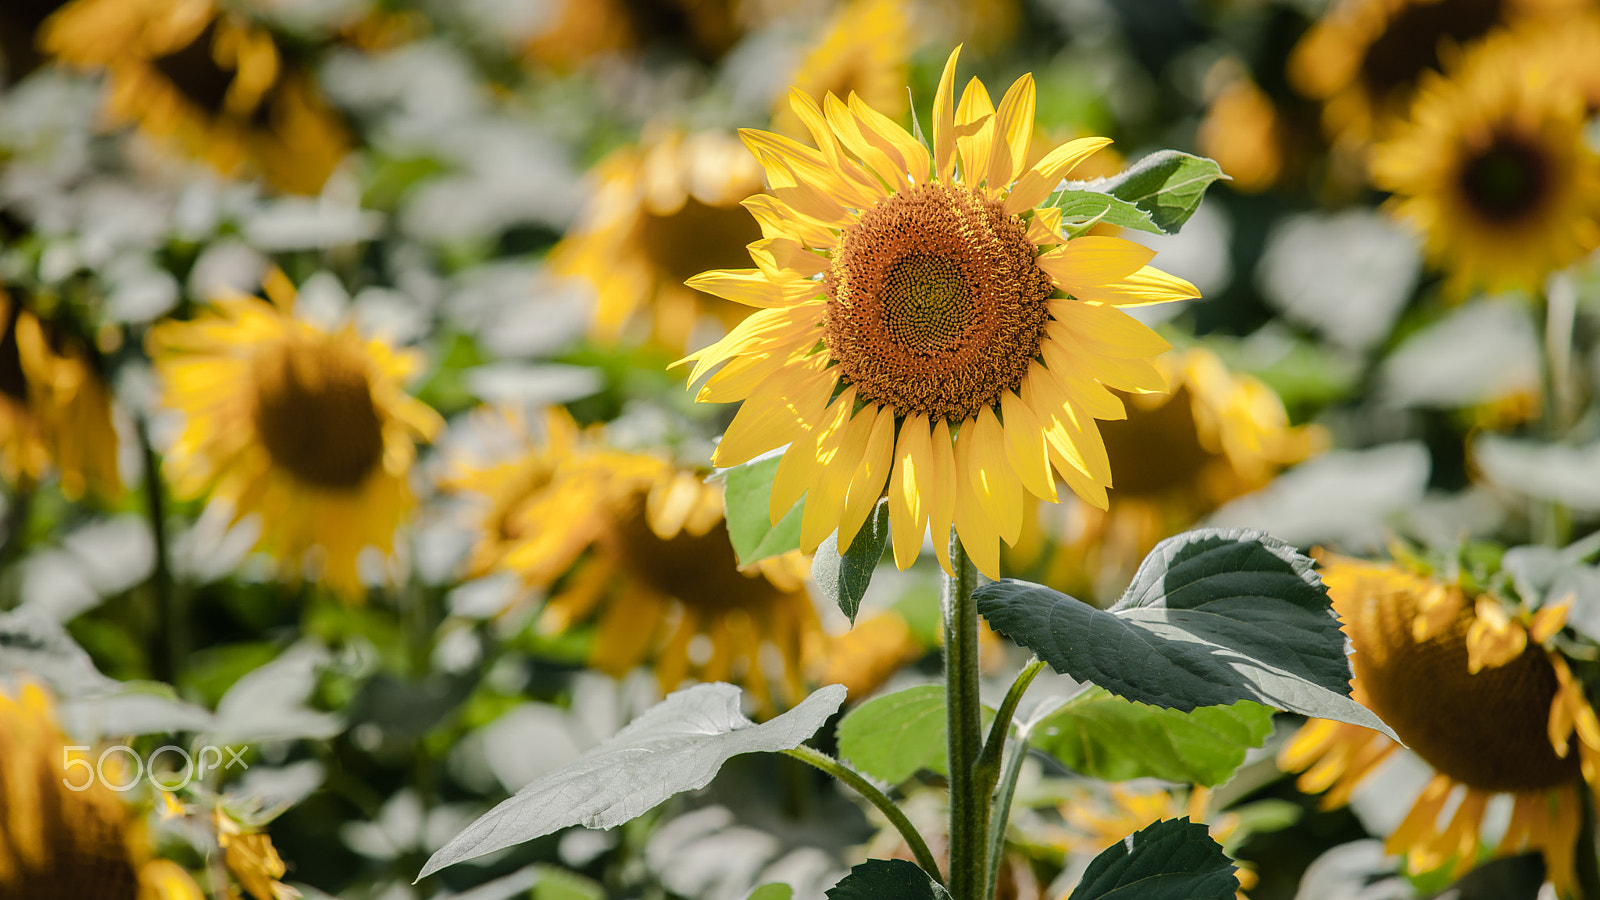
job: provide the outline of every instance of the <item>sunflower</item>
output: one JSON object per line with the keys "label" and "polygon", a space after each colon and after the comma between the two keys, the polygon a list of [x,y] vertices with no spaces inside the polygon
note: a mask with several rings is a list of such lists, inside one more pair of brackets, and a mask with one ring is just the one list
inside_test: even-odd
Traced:
{"label": "sunflower", "polygon": [[114,127],[136,122],[146,133],[204,160],[224,174],[243,172],[262,175],[277,188],[298,193],[316,193],[349,148],[350,139],[342,122],[323,99],[306,67],[285,56],[270,31],[248,13],[248,6],[212,0],[74,0],[46,21],[39,41],[48,53],[68,64],[85,69],[105,69],[110,83],[106,111]]}
{"label": "sunflower", "polygon": [[1271,98],[1236,64],[1226,67],[1235,70],[1222,76],[1227,81],[1214,95],[1196,135],[1197,147],[1202,154],[1215,160],[1231,177],[1230,185],[1234,190],[1246,193],[1257,193],[1268,189],[1278,182],[1285,167],[1286,146],[1289,140],[1286,129]]}
{"label": "sunflower", "polygon": [[1539,290],[1547,275],[1566,266],[1600,246],[1600,158],[1584,144],[1584,99],[1570,79],[1528,63],[1526,56],[1501,52],[1496,44],[1488,52],[1467,54],[1449,77],[1428,77],[1418,93],[1409,122],[1374,150],[1372,166],[1375,185],[1394,193],[1393,210],[1424,234],[1429,259],[1449,271],[1450,291],[1459,296],[1474,288]]}
{"label": "sunflower", "polygon": [[359,600],[364,594],[356,559],[365,547],[391,552],[394,533],[415,502],[407,480],[418,440],[430,440],[442,425],[435,411],[402,392],[399,384],[420,368],[421,356],[359,337],[351,324],[331,332],[292,316],[295,291],[282,272],[273,271],[264,283],[269,300],[240,295],[222,298],[193,322],[168,321],[151,329],[147,344],[163,387],[163,403],[185,415],[184,429],[164,461],[176,495],[188,499],[205,495],[230,505],[235,521],[257,513],[263,526],[258,546],[289,567],[313,563],[321,580],[346,599]]}
{"label": "sunflower", "polygon": [[[794,87],[818,101],[829,93],[841,96],[857,93],[866,104],[893,117],[902,114],[908,105],[904,86],[909,72],[908,56],[912,48],[909,12],[903,0],[853,0],[839,8],[820,43],[808,54],[793,78]],[[806,127],[785,102],[773,111],[773,129],[787,135],[805,135]]]}
{"label": "sunflower", "polygon": [[[1265,486],[1283,467],[1303,461],[1326,445],[1326,433],[1318,426],[1291,426],[1283,404],[1271,388],[1251,376],[1230,372],[1213,352],[1197,347],[1159,357],[1158,365],[1174,388],[1169,395],[1120,395],[1128,411],[1125,419],[1105,423],[1100,429],[1110,460],[1112,482],[1107,509],[1063,505],[1059,521],[1047,529],[1070,537],[1052,554],[1043,580],[1080,596],[1106,596],[1124,585],[1142,559],[1162,539],[1190,527],[1228,501]],[[1008,559],[1025,569],[1044,551],[1044,528],[1029,527]]]}
{"label": "sunflower", "polygon": [[707,65],[716,62],[741,39],[745,28],[739,0],[559,0],[547,5],[546,23],[522,45],[525,58],[564,74],[610,55],[633,55],[653,44],[686,50]]}
{"label": "sunflower", "polygon": [[957,52],[950,55],[934,99],[933,151],[853,95],[847,103],[830,94],[821,107],[802,91],[791,91],[791,104],[822,149],[815,150],[775,134],[746,129],[741,136],[766,169],[772,192],[746,201],[766,235],[750,247],[758,268],[707,272],[690,280],[693,287],[760,308],[722,340],[692,355],[691,384],[725,361],[697,396],[712,403],[745,399],[714,454],[717,466],[732,466],[788,443],[774,485],[770,511],[775,522],[805,493],[801,545],[809,553],[834,530],[847,548],[887,487],[895,560],[902,569],[914,560],[930,526],[945,570],[952,569],[944,536],[953,523],[966,550],[983,573],[998,578],[998,541],[1015,542],[1022,527],[1024,489],[1045,500],[1057,500],[1052,466],[1080,496],[1103,508],[1111,469],[1092,418],[1118,418],[1125,412],[1107,386],[1138,393],[1165,391],[1165,380],[1148,358],[1167,349],[1167,342],[1116,307],[1197,297],[1193,285],[1146,265],[1154,251],[1116,237],[1063,237],[1057,209],[1035,209],[1078,162],[1109,142],[1099,137],[1071,141],[1023,171],[1036,98],[1032,76],[1019,78],[996,107],[975,78],[956,105],[952,94]]}
{"label": "sunflower", "polygon": [[[1411,873],[1429,872],[1453,863],[1457,877],[1477,860],[1486,805],[1497,794],[1512,797],[1511,821],[1493,854],[1499,856],[1537,850],[1544,854],[1548,876],[1563,894],[1571,882],[1584,784],[1600,784],[1600,724],[1562,656],[1543,646],[1564,625],[1565,605],[1547,606],[1534,613],[1508,606],[1498,597],[1391,565],[1335,557],[1325,560],[1321,575],[1352,644],[1353,698],[1377,713],[1435,773],[1401,824],[1386,840],[1390,853],[1405,853]],[[1346,724],[1312,719],[1286,744],[1278,763],[1287,771],[1304,771],[1297,784],[1307,792],[1327,791],[1322,803],[1327,808],[1345,803],[1363,780],[1401,747],[1376,732]],[[1454,797],[1457,805],[1443,828],[1438,821]]]}
{"label": "sunflower", "polygon": [[89,489],[109,498],[122,489],[117,466],[117,436],[111,420],[111,402],[107,385],[91,363],[86,347],[44,322],[0,288],[0,477],[10,484],[35,481],[52,469],[59,473],[62,493],[75,500]]}
{"label": "sunflower", "polygon": [[[501,569],[516,573],[528,587],[549,592],[538,625],[546,633],[563,633],[581,621],[599,619],[588,662],[601,671],[619,676],[650,660],[663,690],[671,691],[691,676],[704,681],[733,681],[745,685],[763,710],[773,711],[775,693],[785,706],[803,697],[802,674],[822,637],[816,611],[804,584],[809,565],[795,552],[740,568],[724,523],[721,485],[704,483],[702,473],[680,469],[661,457],[610,448],[600,428],[581,430],[564,411],[547,414],[543,445],[530,442],[517,455],[488,463],[458,460],[444,487],[483,499],[477,524],[480,538],[469,565],[475,575]],[[762,658],[766,647],[775,649],[782,668],[775,687]]]}
{"label": "sunflower", "polygon": [[732,136],[713,131],[691,133],[671,131],[647,134],[640,146],[616,149],[596,166],[593,175],[598,187],[570,233],[551,251],[549,262],[553,272],[587,281],[593,286],[597,303],[593,331],[598,340],[609,341],[646,334],[675,353],[684,350],[698,321],[706,314],[717,318],[724,329],[737,325],[743,311],[736,305],[682,285],[685,280],[709,267],[735,264],[746,259],[746,244],[761,237],[761,231],[739,204],[762,190],[761,170]]}
{"label": "sunflower", "polygon": [[[199,888],[184,869],[171,861],[152,858],[151,842],[141,819],[105,782],[89,773],[96,771],[94,760],[70,745],[57,728],[48,696],[36,685],[28,683],[13,696],[0,689],[0,897],[41,900],[203,900]],[[115,783],[126,783],[127,773],[106,772]],[[115,754],[104,762],[110,770],[122,756]]]}

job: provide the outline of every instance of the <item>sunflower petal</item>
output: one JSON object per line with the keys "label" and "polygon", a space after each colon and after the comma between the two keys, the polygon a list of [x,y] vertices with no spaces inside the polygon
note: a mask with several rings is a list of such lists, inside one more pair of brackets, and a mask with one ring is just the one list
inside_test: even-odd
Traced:
{"label": "sunflower petal", "polygon": [[1051,502],[1057,502],[1058,498],[1048,462],[1042,425],[1029,407],[1015,394],[1008,390],[1002,392],[1002,410],[1005,420],[1004,433],[1006,454],[1025,488],[1036,496]]}
{"label": "sunflower petal", "polygon": [[[931,159],[926,147],[892,119],[873,109],[852,92],[848,101],[849,107],[863,127],[862,135],[877,146],[883,147],[891,159],[898,158],[903,172],[915,184],[927,183]],[[903,178],[896,187],[905,183]]]}
{"label": "sunflower petal", "polygon": [[932,467],[933,454],[927,417],[923,415],[907,417],[900,430],[894,453],[895,459],[888,486],[888,498],[895,563],[900,570],[908,568],[918,555],[931,511],[924,494],[949,489],[934,482]]}
{"label": "sunflower petal", "polygon": [[842,428],[818,440],[816,476],[808,492],[801,523],[801,551],[808,553],[814,552],[823,539],[838,529],[848,486],[866,451],[877,409],[871,404],[847,419]]}
{"label": "sunflower petal", "polygon": [[1088,235],[1071,240],[1065,245],[1040,256],[1037,263],[1061,290],[1085,300],[1084,292],[1125,278],[1147,264],[1156,255],[1154,250],[1128,240],[1108,236]]}
{"label": "sunflower petal", "polygon": [[1158,355],[1171,349],[1171,344],[1150,328],[1117,308],[1067,299],[1058,298],[1049,301],[1051,316],[1068,328],[1077,340],[1092,351],[1102,355],[1132,358],[1146,358]]}
{"label": "sunflower petal", "polygon": [[1095,379],[1083,361],[1074,357],[1068,348],[1052,340],[1046,340],[1041,345],[1041,353],[1046,364],[1047,370],[1058,383],[1065,394],[1089,412],[1095,419],[1108,420],[1126,419],[1126,410],[1122,401]]}
{"label": "sunflower petal", "polygon": [[993,117],[995,110],[986,88],[976,77],[969,82],[957,107],[955,120],[957,149],[960,157],[963,176],[971,188],[975,188],[988,171],[991,148],[993,141]]}
{"label": "sunflower petal", "polygon": [[981,504],[1001,537],[1008,544],[1014,544],[1020,534],[1023,508],[1021,484],[1011,469],[1006,448],[1004,431],[992,408],[984,405],[977,414],[969,459],[970,474]]}
{"label": "sunflower petal", "polygon": [[954,132],[953,83],[957,62],[962,46],[958,44],[948,58],[941,76],[935,96],[932,114],[933,121],[936,176],[941,182],[949,182],[954,174],[956,141]]}
{"label": "sunflower petal", "polygon": [[1171,302],[1200,297],[1200,292],[1188,281],[1148,265],[1126,277],[1115,281],[1083,286],[1074,294],[1081,300],[1097,302],[1120,306],[1135,306]]}
{"label": "sunflower petal", "polygon": [[[980,571],[992,578],[999,576],[998,553],[999,536],[988,515],[982,507],[974,473],[973,446],[974,420],[968,420],[962,424],[954,445],[954,466],[957,476],[955,493],[954,524],[964,550]],[[948,566],[946,572],[954,572]]]}
{"label": "sunflower petal", "polygon": [[796,279],[778,283],[771,281],[760,269],[709,270],[689,279],[684,284],[695,289],[731,301],[758,308],[787,307],[815,297],[823,292],[823,285],[803,279]]}
{"label": "sunflower petal", "polygon": [[948,421],[940,417],[933,425],[930,436],[932,482],[934,489],[930,491],[929,516],[930,536],[942,568],[949,576],[955,574],[949,552],[949,546],[958,490],[951,489],[958,484],[958,471]]}
{"label": "sunflower petal", "polygon": [[757,220],[765,237],[793,237],[809,247],[820,249],[828,249],[837,245],[838,234],[817,220],[801,214],[774,196],[767,194],[757,194],[742,200],[741,205],[748,209]]}
{"label": "sunflower petal", "polygon": [[791,108],[806,126],[823,155],[828,166],[840,175],[847,188],[854,191],[847,200],[857,208],[869,207],[885,196],[885,191],[869,174],[853,161],[844,157],[840,150],[838,138],[828,126],[828,120],[814,99],[798,88],[791,88],[790,95]]}
{"label": "sunflower petal", "polygon": [[866,520],[873,512],[882,494],[892,464],[895,428],[895,409],[886,405],[881,407],[873,420],[861,461],[849,483],[839,526],[838,545],[842,552],[847,551]]}
{"label": "sunflower petal", "polygon": [[796,407],[805,410],[819,410],[807,421],[813,425],[796,439],[780,460],[774,479],[769,500],[769,520],[776,525],[808,489],[817,474],[819,443],[825,436],[842,428],[854,402],[855,390],[853,386],[845,389],[832,405],[825,405],[837,375],[819,380],[818,385],[827,389],[819,397],[814,395],[797,400]]}
{"label": "sunflower petal", "polygon": [[986,171],[986,194],[991,198],[999,197],[1001,191],[1009,187],[1014,177],[1023,167],[1031,138],[1036,106],[1036,87],[1031,74],[1024,74],[1010,87],[999,105],[994,119],[993,144],[989,165]]}
{"label": "sunflower petal", "polygon": [[1085,159],[1112,142],[1108,137],[1087,137],[1074,140],[1055,148],[1035,165],[1020,176],[1006,199],[1003,210],[1008,215],[1018,214],[1043,202],[1053,193],[1067,174]]}
{"label": "sunflower petal", "polygon": [[887,152],[863,134],[862,123],[845,103],[830,92],[824,99],[825,114],[832,129],[847,149],[861,159],[888,190],[898,190],[906,184],[903,161]]}

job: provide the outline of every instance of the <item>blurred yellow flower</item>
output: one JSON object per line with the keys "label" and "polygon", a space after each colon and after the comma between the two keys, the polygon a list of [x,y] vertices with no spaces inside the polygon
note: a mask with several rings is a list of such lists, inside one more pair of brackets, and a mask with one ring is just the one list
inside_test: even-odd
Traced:
{"label": "blurred yellow flower", "polygon": [[790,91],[793,110],[805,121],[820,151],[767,131],[740,132],[766,170],[772,193],[747,201],[765,236],[749,248],[758,268],[704,272],[689,284],[758,309],[726,338],[689,356],[692,384],[712,371],[697,399],[709,402],[744,401],[713,457],[718,466],[732,466],[789,443],[772,490],[771,514],[775,522],[804,494],[801,547],[807,553],[837,529],[839,546],[847,548],[886,491],[896,563],[904,569],[914,560],[930,527],[945,569],[951,568],[945,539],[953,523],[979,570],[998,578],[998,542],[1015,543],[1022,525],[1024,491],[1056,501],[1054,468],[1077,493],[1102,506],[1111,474],[1094,420],[1124,414],[1108,386],[1139,393],[1165,391],[1165,380],[1149,360],[1169,345],[1117,307],[1197,297],[1192,285],[1147,265],[1154,251],[1116,237],[1062,237],[1059,209],[1035,209],[1077,163],[1110,142],[1100,137],[1072,141],[1024,170],[1036,100],[1032,76],[1019,78],[996,107],[976,78],[956,104],[952,52],[933,102],[933,151],[856,97],[847,103],[830,94],[821,107],[801,90]]}
{"label": "blurred yellow flower", "polygon": [[552,251],[548,260],[553,272],[589,282],[596,298],[593,334],[602,341],[651,339],[672,352],[683,352],[702,317],[712,316],[725,331],[742,319],[742,307],[683,285],[685,281],[705,269],[747,260],[745,246],[762,234],[740,203],[763,190],[761,170],[732,136],[711,130],[688,134],[672,131],[646,136],[641,146],[617,149],[600,162],[591,175],[596,183],[589,203],[567,236]]}
{"label": "blurred yellow flower", "polygon": [[111,420],[111,397],[100,373],[94,370],[85,347],[43,321],[0,288],[0,478],[11,484],[38,480],[52,470],[59,474],[62,493],[76,500],[90,490],[110,499],[121,491],[117,462],[117,435]]}
{"label": "blurred yellow flower", "polygon": [[281,272],[274,271],[265,283],[268,300],[238,294],[220,299],[193,321],[168,321],[151,328],[146,344],[162,384],[164,405],[185,414],[184,429],[164,460],[175,494],[183,499],[205,496],[229,505],[235,521],[257,514],[262,524],[258,547],[277,558],[291,578],[311,564],[316,578],[350,601],[365,597],[356,561],[364,547],[390,554],[395,532],[415,503],[408,480],[417,441],[430,440],[443,424],[433,410],[403,392],[399,385],[422,366],[419,353],[396,351],[382,340],[361,338],[351,324],[332,332],[293,317],[295,290]]}
{"label": "blurred yellow flower", "polygon": [[1466,54],[1447,78],[1430,75],[1419,90],[1409,121],[1373,151],[1373,183],[1394,193],[1393,210],[1424,234],[1428,258],[1448,272],[1450,293],[1457,298],[1472,290],[1540,289],[1547,275],[1568,265],[1600,246],[1600,158],[1584,144],[1584,101],[1572,81],[1537,67],[1525,54],[1503,52],[1504,45],[1492,44],[1485,52]]}
{"label": "blurred yellow flower", "polygon": [[1238,192],[1255,193],[1267,190],[1278,181],[1284,170],[1286,135],[1273,102],[1248,75],[1241,72],[1228,78],[1212,99],[1197,133],[1196,142],[1200,153],[1215,160],[1232,179],[1228,185]]}
{"label": "blurred yellow flower", "polygon": [[[42,689],[29,682],[13,696],[0,688],[0,897],[33,900],[203,900],[199,888],[185,870],[173,862],[152,858],[152,847],[142,819],[98,775],[96,759],[69,745],[55,723],[50,701]],[[104,756],[108,779],[119,785],[129,780],[117,765],[126,755]]]}
{"label": "blurred yellow flower", "polygon": [[206,161],[224,174],[260,174],[280,190],[316,194],[350,146],[350,138],[340,119],[322,98],[309,71],[284,56],[270,31],[251,15],[252,2],[224,3],[219,0],[73,0],[46,22],[39,41],[46,51],[70,66],[106,70],[109,82],[106,112],[113,127],[136,122],[145,133]]}
{"label": "blurred yellow flower", "polygon": [[[542,632],[561,633],[583,621],[599,619],[589,662],[607,674],[622,675],[649,660],[664,691],[675,690],[687,678],[744,684],[764,711],[796,702],[804,695],[803,674],[823,638],[813,603],[804,585],[809,563],[796,552],[739,567],[724,523],[721,486],[704,482],[702,473],[679,469],[661,457],[607,447],[602,429],[581,430],[563,410],[547,413],[542,444],[529,439],[520,454],[488,462],[457,461],[444,487],[480,498],[479,540],[470,565],[475,575],[501,569],[516,573],[528,587],[550,592],[538,623]],[[775,649],[782,671],[771,671],[763,659],[767,648]]]}
{"label": "blurred yellow flower", "polygon": [[[1457,877],[1477,862],[1486,806],[1496,794],[1513,797],[1511,818],[1494,856],[1538,850],[1544,854],[1548,876],[1563,895],[1572,884],[1581,805],[1579,792],[1600,784],[1600,723],[1562,656],[1542,646],[1564,625],[1566,606],[1547,606],[1536,612],[1507,608],[1493,595],[1472,595],[1457,584],[1409,572],[1397,565],[1334,557],[1325,560],[1321,575],[1352,644],[1352,697],[1378,714],[1435,773],[1400,826],[1387,838],[1389,852],[1406,854],[1409,871],[1420,874],[1452,864]],[[1287,771],[1304,771],[1297,784],[1306,792],[1327,791],[1324,807],[1343,805],[1366,777],[1400,748],[1381,734],[1356,726],[1315,719],[1304,725],[1282,752],[1278,763]],[[1454,799],[1457,805],[1442,828],[1439,820]]]}
{"label": "blurred yellow flower", "polygon": [[611,55],[632,56],[655,44],[687,51],[704,63],[716,62],[743,37],[747,17],[743,15],[745,3],[738,0],[557,0],[544,6],[546,21],[522,46],[526,59],[565,75]]}
{"label": "blurred yellow flower", "polygon": [[858,703],[868,698],[904,666],[922,657],[930,649],[919,644],[904,617],[894,610],[888,610],[864,617],[844,633],[830,638],[825,658],[819,662],[818,684],[840,684],[846,687],[848,701]]}
{"label": "blurred yellow flower", "polygon": [[[792,80],[794,87],[820,103],[829,92],[844,99],[856,93],[868,106],[894,118],[902,115],[909,105],[905,86],[909,72],[909,56],[913,49],[909,6],[906,0],[851,0],[839,7],[821,41],[808,53]],[[807,134],[806,126],[782,100],[773,113],[773,129],[786,135],[802,137]]]}
{"label": "blurred yellow flower", "polygon": [[[246,830],[219,809],[215,816],[218,838],[227,868],[237,882],[253,900],[293,900],[303,895],[297,890],[284,884],[280,880],[286,872],[286,866],[266,833]],[[230,886],[229,895],[237,897],[237,889]]]}

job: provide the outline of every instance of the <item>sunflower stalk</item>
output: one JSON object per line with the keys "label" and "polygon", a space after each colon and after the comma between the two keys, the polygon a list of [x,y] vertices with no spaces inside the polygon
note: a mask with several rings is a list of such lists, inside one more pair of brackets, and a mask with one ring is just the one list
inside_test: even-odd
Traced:
{"label": "sunflower stalk", "polygon": [[943,600],[948,754],[950,777],[950,870],[948,886],[954,900],[976,900],[987,881],[987,839],[990,803],[995,777],[985,778],[980,763],[983,754],[982,709],[979,691],[978,620],[973,592],[976,586],[976,571],[954,528],[950,536],[950,557],[955,574],[946,578]]}
{"label": "sunflower stalk", "polygon": [[[1031,723],[1019,727],[1006,759],[1004,770],[997,784],[988,840],[986,888],[982,896],[987,898],[995,895],[1005,841],[1011,805],[1022,764],[1027,755],[1028,741]],[[1036,659],[1021,672],[1013,683],[999,711],[984,749],[982,762],[999,762],[1016,708],[1023,694],[1046,664]]]}
{"label": "sunflower stalk", "polygon": [[158,635],[152,664],[157,677],[181,690],[181,682],[190,645],[188,614],[186,599],[174,583],[170,561],[170,551],[165,523],[165,497],[158,459],[150,436],[148,420],[142,416],[136,419],[136,431],[144,473],[146,511],[151,529],[154,552],[154,564],[150,581],[156,600]]}
{"label": "sunflower stalk", "polygon": [[783,751],[785,755],[806,763],[832,776],[856,791],[882,813],[906,841],[921,868],[936,882],[945,883],[937,862],[922,836],[892,800],[862,775],[830,756],[807,745]]}

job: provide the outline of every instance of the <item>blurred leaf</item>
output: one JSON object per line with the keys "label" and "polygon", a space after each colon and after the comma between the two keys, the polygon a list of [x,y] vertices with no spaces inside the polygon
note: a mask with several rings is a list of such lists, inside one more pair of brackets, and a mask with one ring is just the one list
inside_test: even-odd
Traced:
{"label": "blurred leaf", "polygon": [[870,859],[853,867],[847,875],[825,893],[827,900],[949,900],[950,893],[914,863],[904,860]]}
{"label": "blurred leaf", "polygon": [[1600,510],[1600,443],[1578,447],[1483,433],[1472,443],[1471,456],[1490,480],[1527,497],[1554,502],[1585,511]]}
{"label": "blurred leaf", "polygon": [[240,678],[218,702],[215,719],[207,735],[217,743],[246,743],[303,738],[329,739],[343,730],[343,718],[337,714],[313,709],[306,705],[316,687],[318,670],[329,658],[326,649],[312,642],[304,642],[290,648],[276,659]]}
{"label": "blurred leaf", "polygon": [[419,737],[433,729],[444,717],[462,704],[478,684],[480,673],[475,670],[458,674],[432,673],[418,680],[402,679],[382,672],[366,681],[347,711],[351,723],[370,722],[379,726],[385,734],[405,739]]}
{"label": "blurred leaf", "polygon": [[825,686],[785,713],[761,725],[752,722],[739,711],[741,691],[730,684],[701,684],[674,693],[613,736],[567,766],[532,783],[475,821],[429,858],[418,879],[442,868],[572,826],[609,828],[638,817],[674,794],[706,786],[729,758],[745,753],[793,749],[813,735],[844,700],[843,686]]}
{"label": "blurred leaf", "polygon": [[100,672],[88,655],[57,622],[35,611],[20,609],[0,614],[0,675],[24,677],[43,684],[59,697],[102,692],[114,689],[117,683]]}
{"label": "blurred leaf", "polygon": [[555,865],[544,864],[534,867],[539,879],[533,888],[531,894],[532,900],[604,900],[606,894],[603,886],[591,879]]}
{"label": "blurred leaf", "polygon": [[782,449],[727,470],[722,474],[725,482],[724,501],[728,533],[740,564],[744,565],[798,549],[801,518],[804,506],[803,498],[775,525],[771,524],[769,511],[771,488],[782,454]]}
{"label": "blurred leaf", "polygon": [[1233,865],[1202,824],[1192,823],[1186,817],[1157,822],[1121,840],[1102,852],[1091,862],[1068,900],[1233,900],[1238,884]]}
{"label": "blurred leaf", "polygon": [[1349,698],[1350,671],[1344,636],[1311,560],[1280,541],[1255,531],[1202,529],[1164,540],[1145,559],[1123,597],[1106,612],[1045,587],[1011,580],[981,586],[976,592],[980,611],[994,628],[1034,652],[1059,672],[1096,684],[1131,700],[1183,710],[1250,700],[1312,716],[1344,721],[1392,734],[1374,714]]}
{"label": "blurred leaf", "polygon": [[892,784],[900,783],[923,768],[946,773],[946,717],[943,686],[931,684],[913,687],[874,699],[855,708],[838,725],[839,754],[861,771]]}
{"label": "blurred leaf", "polygon": [[1387,854],[1380,839],[1365,839],[1336,846],[1324,852],[1311,863],[1302,876],[1295,900],[1412,900],[1418,895],[1407,882],[1396,874],[1400,860]]}
{"label": "blurred leaf", "polygon": [[848,551],[841,555],[837,546],[838,531],[824,540],[813,557],[812,575],[822,593],[838,606],[853,625],[863,597],[871,581],[873,572],[881,559],[889,537],[889,516],[887,503],[880,502],[853,541]]}
{"label": "blurred leaf", "polygon": [[1154,227],[1143,229],[1165,234],[1175,234],[1198,207],[1208,186],[1217,180],[1228,178],[1214,160],[1172,150],[1165,150],[1150,154],[1117,175],[1092,181],[1073,183],[1073,189],[1102,192],[1126,202],[1149,214]]}
{"label": "blurred leaf", "polygon": [[1567,616],[1567,625],[1591,640],[1600,640],[1600,571],[1585,561],[1590,552],[1591,538],[1560,550],[1539,546],[1523,546],[1507,549],[1501,559],[1501,567],[1511,578],[1519,596],[1527,603],[1534,606],[1571,600]]}
{"label": "blurred leaf", "polygon": [[1145,777],[1214,786],[1228,779],[1243,761],[1247,750],[1261,745],[1273,729],[1271,708],[1247,701],[1225,706],[1206,706],[1187,712],[1145,705],[1111,695],[1102,688],[1092,688],[1081,693],[1034,728],[1031,743],[1082,774],[1112,782]]}
{"label": "blurred leaf", "polygon": [[746,900],[791,900],[793,892],[788,884],[774,883],[757,887]]}
{"label": "blurred leaf", "polygon": [[415,397],[445,415],[475,406],[476,398],[468,385],[468,371],[487,362],[487,358],[472,335],[463,332],[447,333],[438,334],[435,339],[439,347],[437,363],[431,368],[431,375],[416,389]]}

